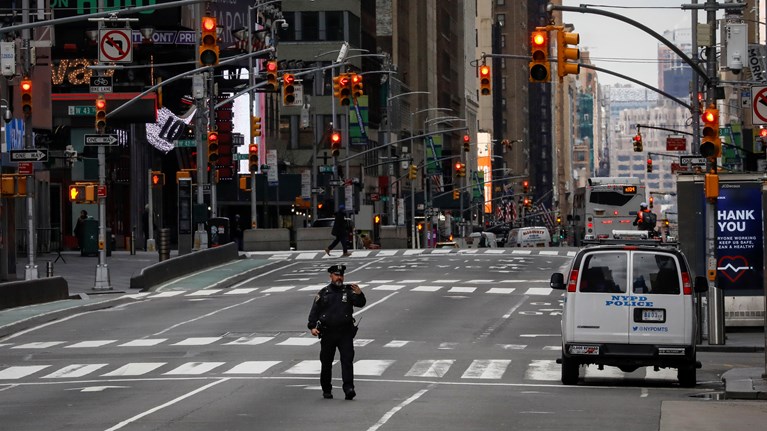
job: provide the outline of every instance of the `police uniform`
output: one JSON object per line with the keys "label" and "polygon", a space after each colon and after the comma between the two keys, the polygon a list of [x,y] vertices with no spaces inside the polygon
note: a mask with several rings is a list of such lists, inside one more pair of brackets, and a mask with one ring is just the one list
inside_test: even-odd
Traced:
{"label": "police uniform", "polygon": [[[332,398],[332,385],[331,380],[333,363],[336,347],[339,351],[342,373],[343,389],[347,399],[352,399],[355,395],[353,379],[353,361],[354,357],[353,340],[357,328],[353,316],[353,307],[363,307],[366,303],[366,299],[363,293],[354,293],[351,286],[346,283],[339,287],[330,282],[316,294],[308,319],[308,329],[320,329],[321,345],[320,357],[321,365],[320,381],[324,398]],[[343,274],[345,270],[345,265],[334,265],[327,269],[329,273]]]}

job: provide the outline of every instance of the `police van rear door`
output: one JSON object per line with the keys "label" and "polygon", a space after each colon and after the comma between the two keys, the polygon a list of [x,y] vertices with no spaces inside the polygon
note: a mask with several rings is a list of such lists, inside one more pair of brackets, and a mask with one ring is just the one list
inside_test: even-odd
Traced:
{"label": "police van rear door", "polygon": [[636,250],[631,253],[631,288],[632,292],[631,309],[631,325],[629,329],[630,344],[679,344],[690,341],[684,336],[692,331],[691,324],[692,300],[690,295],[684,296],[683,283],[679,260],[674,254],[657,251],[648,251]]}
{"label": "police van rear door", "polygon": [[630,309],[626,302],[628,279],[627,265],[629,254],[627,250],[607,250],[588,253],[583,258],[579,276],[578,293],[568,295],[568,308],[573,307],[575,312],[569,315],[573,320],[570,326],[575,332],[572,341],[581,342],[620,343],[625,344],[629,342],[627,331]]}

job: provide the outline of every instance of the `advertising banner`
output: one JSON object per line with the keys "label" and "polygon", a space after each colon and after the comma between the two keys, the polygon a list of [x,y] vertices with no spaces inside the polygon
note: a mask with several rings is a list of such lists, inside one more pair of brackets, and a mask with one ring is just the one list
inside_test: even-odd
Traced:
{"label": "advertising banner", "polygon": [[725,295],[736,295],[743,294],[747,291],[762,290],[763,269],[763,243],[761,193],[760,183],[730,183],[721,184],[720,194],[717,203],[716,231],[717,237],[717,258],[718,286],[723,289]]}

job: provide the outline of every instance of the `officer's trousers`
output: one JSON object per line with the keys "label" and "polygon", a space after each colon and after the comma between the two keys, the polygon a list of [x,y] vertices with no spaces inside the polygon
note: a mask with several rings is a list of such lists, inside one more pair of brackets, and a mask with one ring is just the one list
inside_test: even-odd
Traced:
{"label": "officer's trousers", "polygon": [[332,379],[332,367],[336,348],[339,350],[341,366],[343,386],[344,392],[354,388],[353,377],[353,367],[354,353],[352,327],[336,330],[326,330],[322,331],[320,358],[321,364],[320,382],[323,392],[330,392],[332,388],[331,377]]}

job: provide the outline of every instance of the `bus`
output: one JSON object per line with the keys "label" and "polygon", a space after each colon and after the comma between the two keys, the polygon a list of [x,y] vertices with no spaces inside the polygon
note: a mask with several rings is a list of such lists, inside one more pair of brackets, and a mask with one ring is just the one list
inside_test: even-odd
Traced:
{"label": "bus", "polygon": [[576,189],[573,199],[572,215],[567,219],[571,224],[576,246],[582,246],[584,240],[596,240],[602,238],[608,238],[613,230],[628,230],[637,229],[632,225],[641,203],[645,201],[645,187],[637,177],[597,177],[589,179],[587,186]]}

